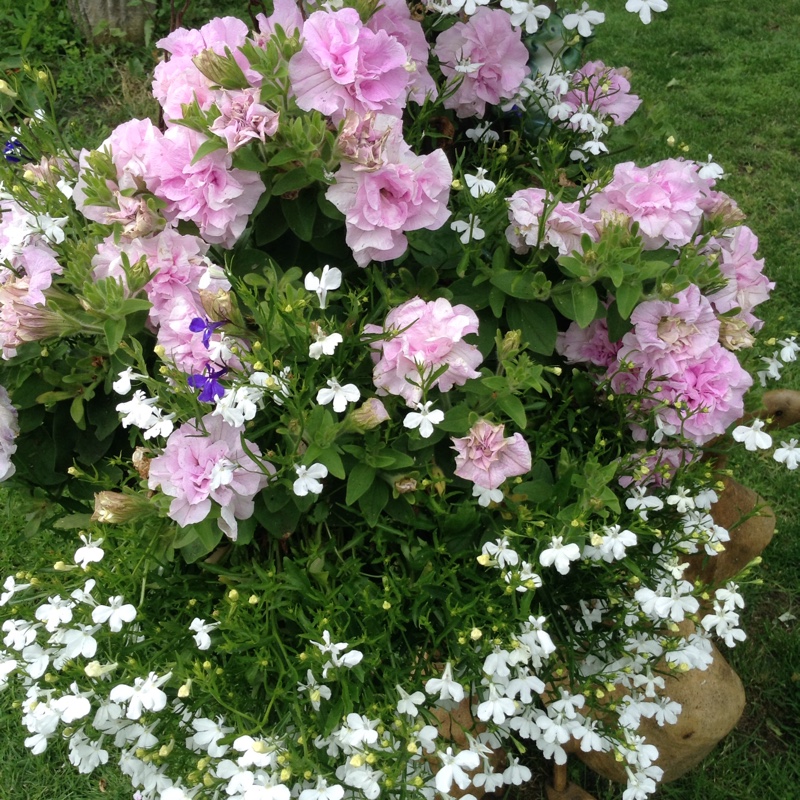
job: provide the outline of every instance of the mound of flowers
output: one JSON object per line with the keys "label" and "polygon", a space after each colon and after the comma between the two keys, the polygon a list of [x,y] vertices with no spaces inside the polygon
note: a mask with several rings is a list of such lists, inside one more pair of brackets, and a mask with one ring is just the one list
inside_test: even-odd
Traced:
{"label": "mound of flowers", "polygon": [[[115,761],[141,800],[332,800],[492,791],[530,779],[525,749],[564,764],[568,748],[617,753],[629,777],[624,800],[647,797],[661,776],[657,750],[636,732],[642,718],[674,723],[681,706],[662,694],[665,673],[707,669],[715,636],[731,647],[741,640],[739,587],[683,579],[688,554],[716,557],[730,537],[708,514],[719,487],[702,451],[739,422],[752,380],[737,358],[761,327],[754,311],[772,289],[735,201],[718,190],[719,167],[676,158],[643,167],[604,159],[639,104],[625,71],[581,58],[602,13],[515,1],[430,3],[412,13],[402,0],[317,8],[276,0],[273,12],[249,25],[229,17],[164,37],[152,87],[164,121],[130,120],[93,147],[72,148],[48,114],[32,112],[53,97],[49,75],[27,67],[7,89],[15,135],[7,147],[0,207],[0,300],[2,476],[53,500],[46,533],[59,560],[9,576],[4,583],[0,684],[19,696],[27,745],[36,755],[61,735],[79,772]],[[666,2],[627,2],[646,23]]]}

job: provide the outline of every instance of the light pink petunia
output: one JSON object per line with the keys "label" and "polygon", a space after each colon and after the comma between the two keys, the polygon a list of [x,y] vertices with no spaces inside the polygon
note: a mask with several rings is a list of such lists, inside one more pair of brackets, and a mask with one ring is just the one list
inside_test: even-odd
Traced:
{"label": "light pink petunia", "polygon": [[317,10],[309,16],[303,26],[301,50],[289,61],[289,76],[293,93],[300,108],[307,111],[314,109],[329,116],[336,122],[341,121],[350,109],[362,114],[371,111],[385,113],[399,117],[405,104],[411,74],[406,69],[408,55],[404,46],[385,31],[373,31],[363,25],[357,11],[351,7],[336,11]]}
{"label": "light pink petunia", "polygon": [[520,30],[513,28],[508,13],[501,9],[480,8],[465,23],[459,22],[439,35],[433,51],[440,61],[442,72],[448,80],[448,88],[455,90],[444,102],[445,107],[454,109],[458,117],[484,116],[487,104],[498,105],[501,101],[513,98],[529,73],[527,47],[522,43]]}
{"label": "light pink petunia", "polygon": [[257,444],[247,441],[242,444],[240,432],[218,416],[206,415],[202,420],[202,428],[193,422],[184,424],[170,435],[163,453],[151,461],[148,485],[150,489],[160,489],[164,494],[173,498],[168,515],[182,527],[202,521],[212,511],[212,501],[220,506],[219,528],[230,538],[236,540],[238,531],[237,520],[247,520],[254,512],[254,496],[265,487],[268,481],[268,473],[274,474],[274,468],[268,463],[255,461],[250,454],[261,456]]}
{"label": "light pink petunia", "polygon": [[375,325],[365,325],[365,334],[394,334],[372,343],[374,363],[373,380],[379,394],[390,394],[403,397],[411,408],[416,408],[422,397],[421,380],[444,366],[448,368],[430,384],[444,392],[473,378],[479,377],[476,367],[482,362],[482,356],[477,347],[464,341],[464,336],[478,331],[478,320],[474,311],[465,305],[452,305],[443,297],[429,303],[416,296],[388,313],[383,328]]}
{"label": "light pink petunia", "polygon": [[515,433],[512,437],[504,438],[504,424],[494,425],[485,420],[479,420],[470,430],[466,437],[452,439],[457,454],[455,474],[487,489],[497,489],[507,478],[522,475],[530,471],[532,462],[530,448],[520,433]]}

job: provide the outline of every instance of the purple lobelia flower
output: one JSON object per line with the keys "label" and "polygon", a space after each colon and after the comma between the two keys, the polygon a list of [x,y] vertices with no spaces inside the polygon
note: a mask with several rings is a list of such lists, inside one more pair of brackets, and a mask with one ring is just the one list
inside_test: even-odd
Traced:
{"label": "purple lobelia flower", "polygon": [[197,374],[189,376],[188,381],[189,386],[196,389],[201,389],[198,399],[201,402],[216,402],[217,399],[225,394],[225,389],[217,380],[229,370],[224,366],[218,370],[214,370],[212,364],[207,364],[205,370],[205,374]]}
{"label": "purple lobelia flower", "polygon": [[202,340],[205,347],[208,349],[210,344],[210,339],[216,330],[226,324],[226,320],[215,322],[200,317],[196,317],[191,320],[189,327],[190,331],[197,333],[201,331],[203,332]]}

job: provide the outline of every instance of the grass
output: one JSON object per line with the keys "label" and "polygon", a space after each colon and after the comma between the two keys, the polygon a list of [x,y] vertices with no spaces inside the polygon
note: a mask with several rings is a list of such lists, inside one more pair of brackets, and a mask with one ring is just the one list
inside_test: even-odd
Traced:
{"label": "grass", "polygon": [[[769,275],[778,285],[773,299],[763,310],[766,337],[781,337],[800,328],[800,273],[794,264],[800,249],[800,126],[800,95],[795,86],[800,64],[800,0],[772,0],[759,8],[750,0],[670,0],[670,10],[647,27],[623,11],[624,0],[594,0],[609,16],[589,57],[632,68],[634,90],[645,100],[646,112],[666,128],[664,136],[641,141],[635,158],[643,162],[682,155],[704,161],[709,153],[731,173],[722,188],[737,200],[760,239]],[[762,581],[745,586],[748,605],[743,622],[750,639],[725,655],[744,682],[748,703],[738,727],[696,770],[659,790],[659,800],[794,800],[800,780],[800,638],[797,620],[778,621],[786,611],[800,617],[800,516],[796,502],[800,478],[759,457],[740,457],[732,463],[737,480],[757,490],[778,514],[778,531],[753,578]],[[56,72],[64,103],[60,110],[72,118],[76,139],[99,141],[104,132],[125,119],[156,113],[147,93],[147,74],[155,62],[154,48],[92,48],[78,39],[60,0],[31,0],[29,5],[0,0],[0,18],[10,21],[0,31],[0,52],[7,56],[25,31],[32,31],[20,55],[49,62]],[[23,747],[17,712],[10,708],[14,698],[7,694],[0,697],[0,794],[13,800],[114,800],[131,797],[126,783],[113,771],[81,777],[66,762],[66,749],[56,742],[43,757],[31,758]],[[3,575],[30,564],[30,543],[12,544],[18,520],[9,516],[3,526],[7,545],[0,556]],[[618,800],[622,789],[592,775],[575,763],[570,776],[601,800]],[[207,2],[192,6],[184,24],[198,26],[210,15]],[[544,797],[542,774],[523,795],[531,800]],[[788,387],[800,389],[800,369],[795,369]],[[152,38],[165,35],[163,13]],[[667,146],[667,131],[676,138],[676,147]]]}

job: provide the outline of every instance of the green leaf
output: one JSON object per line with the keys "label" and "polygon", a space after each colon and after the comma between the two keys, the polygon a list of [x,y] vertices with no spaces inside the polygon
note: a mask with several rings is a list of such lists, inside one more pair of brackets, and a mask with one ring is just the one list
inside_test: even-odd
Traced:
{"label": "green leaf", "polygon": [[642,290],[641,284],[637,282],[622,284],[616,292],[616,303],[619,314],[623,319],[627,320],[636,306],[641,296]]}
{"label": "green leaf", "polygon": [[244,147],[235,151],[232,157],[232,165],[235,168],[256,172],[261,172],[267,169],[267,164],[262,161],[255,153],[251,147]]}
{"label": "green leaf", "polygon": [[347,482],[346,504],[351,505],[364,495],[372,486],[377,473],[375,469],[368,465],[363,463],[358,463],[351,471],[348,477]]}
{"label": "green leaf", "polygon": [[59,517],[59,519],[52,523],[54,528],[62,530],[68,530],[85,528],[91,524],[91,519],[92,515],[87,513],[83,514],[78,513]]}
{"label": "green leaf", "polygon": [[113,355],[118,349],[121,341],[124,336],[126,327],[126,320],[124,317],[119,319],[109,319],[104,322],[103,327],[109,354]]}
{"label": "green leaf", "polygon": [[309,175],[305,167],[297,167],[275,178],[272,188],[273,195],[280,195],[304,188],[314,181],[313,177]]}
{"label": "green leaf", "polygon": [[563,285],[565,289],[553,292],[552,298],[558,310],[566,317],[577,322],[581,328],[586,328],[594,320],[598,305],[598,297],[594,286],[577,283]]}
{"label": "green leaf", "polygon": [[533,352],[545,355],[551,355],[554,349],[558,332],[555,316],[549,306],[544,303],[535,301],[523,304],[515,303],[507,305],[506,313],[510,329],[521,329],[524,342]]}
{"label": "green leaf", "polygon": [[288,147],[283,149],[269,160],[268,165],[270,167],[282,166],[283,165],[290,162],[302,159],[302,154],[297,149]]}
{"label": "green leaf", "polygon": [[224,149],[226,146],[225,142],[218,138],[215,137],[204,142],[198,149],[190,163],[190,166],[195,164],[207,155],[220,149]]}
{"label": "green leaf", "polygon": [[541,296],[541,289],[533,283],[532,277],[530,271],[512,271],[504,270],[502,271],[493,271],[489,278],[491,283],[506,294],[519,299],[528,300],[535,300]]}
{"label": "green leaf", "polygon": [[84,398],[81,394],[73,398],[73,400],[70,406],[70,415],[73,421],[80,430],[85,430],[86,426],[85,419],[85,411]]}
{"label": "green leaf", "polygon": [[382,481],[373,482],[371,489],[359,499],[359,507],[367,523],[371,527],[375,527],[383,510],[387,503],[389,498],[389,490],[386,484]]}
{"label": "green leaf", "polygon": [[310,193],[302,193],[294,200],[281,199],[281,206],[285,218],[288,225],[298,238],[309,243],[313,237],[313,229],[318,207],[315,198],[310,197]]}
{"label": "green leaf", "polygon": [[519,398],[511,394],[498,397],[496,403],[512,420],[520,429],[525,429],[527,424],[526,412],[523,404]]}

